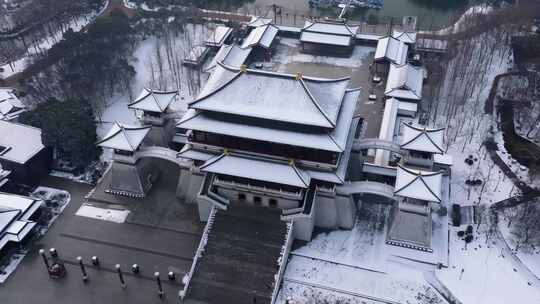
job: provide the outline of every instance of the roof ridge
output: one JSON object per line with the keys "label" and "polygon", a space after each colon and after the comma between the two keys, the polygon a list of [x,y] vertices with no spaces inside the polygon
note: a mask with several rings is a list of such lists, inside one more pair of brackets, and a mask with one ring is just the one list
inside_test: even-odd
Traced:
{"label": "roof ridge", "polygon": [[134,147],[129,139],[129,138],[125,132],[125,130],[123,126],[120,126],[122,132],[121,133],[124,137],[127,143],[128,143],[132,150],[135,150],[135,147]]}
{"label": "roof ridge", "polygon": [[313,95],[307,86],[303,79],[299,79],[300,82],[302,86],[312,101],[313,103],[319,111],[330,124],[333,127],[335,127],[335,123],[332,122],[328,116],[321,107],[318,102],[314,97]]}
{"label": "roof ridge", "polygon": [[107,136],[103,138],[97,142],[95,143],[98,145],[106,141],[115,136],[120,132],[122,131],[121,127],[117,121],[116,121],[112,124],[118,125],[119,129],[115,132],[109,136]]}
{"label": "roof ridge", "polygon": [[[243,73],[244,72],[238,71],[236,75],[220,86],[204,96],[201,97],[187,104],[190,106],[190,107],[195,104],[215,94],[220,91],[227,86],[240,77]],[[219,62],[217,63],[221,66],[227,66],[223,64],[223,65]]]}
{"label": "roof ridge", "polygon": [[443,149],[441,148],[443,147],[439,147],[439,145],[434,142],[432,138],[431,138],[427,132],[423,131],[426,136],[431,143],[442,153],[444,153]]}
{"label": "roof ridge", "polygon": [[164,110],[161,106],[161,104],[160,104],[155,96],[153,91],[152,90],[150,94],[155,103],[160,111],[164,111]]}
{"label": "roof ridge", "polygon": [[441,198],[435,194],[425,181],[422,176],[419,176],[420,181],[425,185],[428,190],[438,201],[439,202],[441,202]]}
{"label": "roof ridge", "polygon": [[202,165],[198,168],[200,169],[203,169],[215,163],[227,155],[226,153],[223,153],[210,159]]}
{"label": "roof ridge", "polygon": [[296,174],[304,184],[307,187],[309,187],[309,183],[308,183],[304,180],[304,176],[302,176],[302,175],[299,168],[297,168],[293,160],[290,165],[293,169]]}

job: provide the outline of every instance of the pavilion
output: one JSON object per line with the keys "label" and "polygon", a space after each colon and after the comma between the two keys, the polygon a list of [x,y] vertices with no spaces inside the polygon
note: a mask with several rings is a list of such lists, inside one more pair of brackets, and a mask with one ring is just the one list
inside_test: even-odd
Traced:
{"label": "pavilion", "polygon": [[120,195],[132,197],[144,197],[151,187],[153,182],[158,178],[151,166],[144,161],[136,158],[136,153],[143,144],[152,126],[132,126],[115,122],[110,130],[97,144],[100,147],[113,150],[113,162],[110,169],[112,174],[111,183],[105,192]]}
{"label": "pavilion", "polygon": [[178,91],[164,91],[152,90],[147,88],[143,88],[140,94],[135,100],[128,104],[128,108],[135,110],[140,122],[144,125],[148,125],[152,126],[151,130],[148,136],[149,139],[154,145],[167,146],[173,137],[174,121],[167,116],[172,112],[171,105],[178,99]]}
{"label": "pavilion", "polygon": [[398,198],[391,219],[391,225],[387,237],[387,243],[393,245],[416,249],[424,251],[432,251],[431,246],[432,227],[431,210],[431,204],[442,204],[442,172],[432,172],[410,169],[398,165],[394,194]]}

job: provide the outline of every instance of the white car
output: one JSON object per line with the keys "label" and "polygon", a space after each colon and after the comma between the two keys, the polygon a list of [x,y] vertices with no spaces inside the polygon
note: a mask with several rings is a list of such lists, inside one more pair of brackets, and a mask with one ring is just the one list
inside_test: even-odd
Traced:
{"label": "white car", "polygon": [[368,99],[371,100],[376,100],[377,98],[378,97],[374,94],[369,94]]}
{"label": "white car", "polygon": [[380,76],[376,75],[374,75],[372,79],[373,82],[378,83],[382,81],[380,80],[382,80]]}

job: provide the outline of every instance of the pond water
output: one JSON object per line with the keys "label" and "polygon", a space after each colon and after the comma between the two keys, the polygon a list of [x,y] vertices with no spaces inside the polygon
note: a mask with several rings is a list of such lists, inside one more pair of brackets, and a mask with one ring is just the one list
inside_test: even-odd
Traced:
{"label": "pond water", "polygon": [[[383,8],[379,10],[373,9],[357,9],[350,17],[350,19],[357,20],[362,20],[373,19],[374,17],[381,18],[394,17],[398,19],[400,23],[403,16],[418,16],[418,22],[417,27],[420,29],[439,29],[448,26],[462,14],[469,4],[470,0],[384,0],[384,4]],[[299,14],[317,16],[323,15],[328,16],[337,16],[337,10],[325,9],[322,10],[309,8],[309,0],[256,0],[249,6],[258,8],[263,11],[269,11],[271,5],[275,4],[282,7],[290,13],[295,11]]]}

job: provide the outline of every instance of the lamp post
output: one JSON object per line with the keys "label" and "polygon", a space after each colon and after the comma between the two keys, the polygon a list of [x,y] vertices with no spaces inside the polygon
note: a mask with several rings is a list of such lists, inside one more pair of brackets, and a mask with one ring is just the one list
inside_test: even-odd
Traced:
{"label": "lamp post", "polygon": [[78,256],[77,259],[78,262],[81,270],[82,276],[82,280],[85,282],[87,282],[88,278],[88,276],[81,256]]}
{"label": "lamp post", "polygon": [[121,283],[121,286],[124,290],[127,286],[122,273],[120,264],[116,264],[115,267],[119,277],[119,279]]}
{"label": "lamp post", "polygon": [[161,281],[159,275],[160,275],[159,272],[155,272],[154,275],[155,276],[158,287],[158,295],[161,299],[162,298],[164,294]]}
{"label": "lamp post", "polygon": [[49,263],[44,249],[40,249],[39,252],[39,253],[41,256],[48,272],[48,269],[49,271],[50,265]]}

